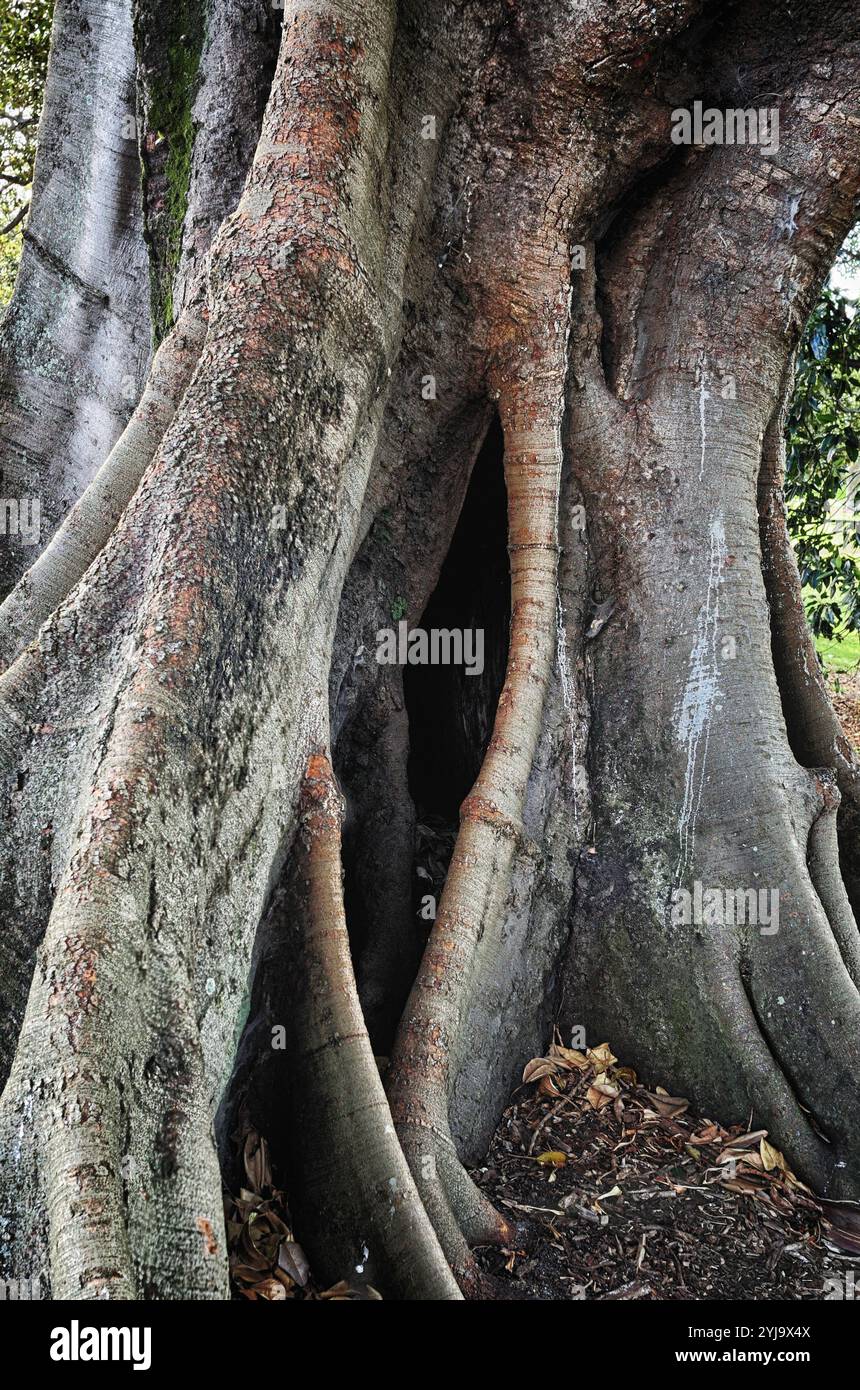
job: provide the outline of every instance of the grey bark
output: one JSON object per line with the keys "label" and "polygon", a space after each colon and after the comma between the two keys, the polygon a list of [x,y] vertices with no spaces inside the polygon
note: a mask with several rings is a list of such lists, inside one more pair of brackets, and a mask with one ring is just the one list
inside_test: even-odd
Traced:
{"label": "grey bark", "polygon": [[190,304],[155,356],[143,393],[128,423],[98,473],[63,520],[44,550],[0,606],[0,669],[4,669],[35,638],[41,626],[73,589],[106,544],[137,488],[179,406],[201,352],[205,334],[205,318],[198,285],[198,302]]}
{"label": "grey bark", "polygon": [[[588,774],[601,793],[591,855],[581,858],[564,1015],[594,1033],[613,1028],[613,1045],[653,1077],[660,1071],[714,1113],[763,1123],[821,1190],[831,1195],[857,1191],[857,1116],[850,1074],[860,1012],[856,981],[857,931],[844,890],[821,865],[823,843],[833,852],[840,748],[832,744],[824,768],[800,766],[792,753],[771,657],[771,630],[758,532],[758,484],[768,430],[784,389],[786,350],[795,341],[829,256],[852,218],[850,191],[839,189],[835,145],[849,128],[856,95],[851,44],[840,68],[827,39],[807,30],[803,65],[771,72],[785,94],[781,149],[771,162],[721,149],[690,157],[610,241],[603,263],[604,356],[613,366],[608,390],[595,346],[582,370],[583,386],[571,399],[571,452],[580,459],[602,585],[617,595],[617,615],[586,655],[602,698],[593,710]],[[704,886],[761,888],[779,894],[780,928],[672,925],[669,889]],[[744,246],[723,228],[726,208],[743,212]],[[819,684],[811,667],[805,678],[811,693]],[[626,465],[632,453],[638,464],[635,482]],[[822,120],[825,92],[834,120]],[[813,1059],[828,1057],[826,1077]],[[719,318],[709,307],[719,290]]]}
{"label": "grey bark", "polygon": [[0,327],[0,496],[5,501],[38,501],[40,516],[38,535],[4,534],[0,551],[0,599],[31,564],[100,465],[121,432],[140,395],[150,353],[146,252],[143,244],[134,107],[134,77],[130,0],[58,0],[55,12],[50,70],[40,125],[32,204],[14,296]]}

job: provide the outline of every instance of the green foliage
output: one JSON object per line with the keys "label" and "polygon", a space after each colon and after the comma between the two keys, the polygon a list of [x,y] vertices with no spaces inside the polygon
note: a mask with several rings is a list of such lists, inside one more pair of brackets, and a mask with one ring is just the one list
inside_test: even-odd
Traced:
{"label": "green foliage", "polygon": [[832,639],[821,636],[816,639],[816,647],[820,660],[831,675],[837,678],[839,674],[855,670],[860,662],[860,634],[854,631],[841,638]]}
{"label": "green foliage", "polygon": [[0,306],[5,305],[11,296],[17,271],[33,173],[37,128],[47,70],[53,0],[0,0]]}
{"label": "green foliage", "polygon": [[[805,329],[798,355],[795,387],[787,424],[786,499],[790,532],[798,557],[808,617],[815,634],[824,638],[841,637],[860,629],[860,560],[858,496],[860,485],[860,316],[834,287],[826,287]],[[839,262],[850,271],[857,262],[851,245]]]}
{"label": "green foliage", "polygon": [[[142,5],[137,12],[136,44],[146,72],[145,131],[146,152],[142,173],[145,199],[153,167],[158,167],[164,182],[163,202],[156,217],[150,209],[147,221],[147,234],[152,247],[152,312],[155,341],[159,342],[173,325],[172,285],[180,259],[195,136],[192,109],[199,82],[199,68],[205,30],[205,6],[201,0],[175,0],[166,16],[159,11],[153,17]],[[167,151],[163,164],[152,159],[158,149]]]}

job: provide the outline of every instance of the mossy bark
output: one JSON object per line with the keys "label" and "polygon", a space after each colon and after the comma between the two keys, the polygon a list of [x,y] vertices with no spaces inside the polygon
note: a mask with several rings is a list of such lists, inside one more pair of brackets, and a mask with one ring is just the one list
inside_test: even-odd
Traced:
{"label": "mossy bark", "polygon": [[207,0],[179,0],[166,11],[161,5],[135,0],[134,29],[138,79],[138,132],[144,217],[144,232],[150,259],[151,313],[154,344],[158,346],[174,324],[173,287],[179,268],[190,187],[195,130],[193,111],[201,76],[200,69],[207,14]]}

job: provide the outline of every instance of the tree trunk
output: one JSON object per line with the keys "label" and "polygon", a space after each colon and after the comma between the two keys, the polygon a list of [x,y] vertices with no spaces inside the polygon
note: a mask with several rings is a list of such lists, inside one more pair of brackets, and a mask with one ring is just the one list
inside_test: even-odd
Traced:
{"label": "tree trunk", "polygon": [[[3,476],[13,496],[42,498],[40,558],[6,535],[0,687],[4,821],[0,950],[0,1277],[47,1272],[54,1298],[225,1298],[229,1291],[221,1197],[237,1115],[251,1113],[285,1177],[298,1232],[322,1278],[361,1274],[387,1297],[450,1298],[481,1293],[469,1246],[513,1234],[467,1178],[521,1069],[555,1023],[578,1028],[725,1122],[754,1116],[822,1194],[860,1196],[857,761],[829,705],[808,636],[781,501],[781,424],[795,344],[860,195],[859,23],[849,4],[708,5],[695,0],[558,3],[285,5],[281,27],[258,0],[187,2],[165,30],[149,0],[97,17],[86,0],[59,0],[45,114],[68,102],[67,136],[92,189],[82,214],[44,123],[30,242],[3,333]],[[484,632],[484,673],[379,663],[380,630],[435,625]],[[674,144],[672,111],[699,100],[722,111],[758,108],[762,91],[779,110],[778,143]],[[766,894],[768,920],[684,919],[677,906],[711,889]],[[67,68],[101,78],[65,36],[70,24],[102,53],[112,95],[95,121]],[[137,152],[121,147],[113,124],[135,83]],[[123,411],[111,391],[119,375],[135,381]]]}
{"label": "tree trunk", "polygon": [[150,348],[148,317],[145,310],[147,256],[143,243],[134,116],[135,67],[129,0],[110,0],[99,6],[84,0],[58,0],[55,11],[49,76],[40,125],[32,204],[14,296],[0,328],[0,496],[38,506],[38,522],[17,533],[6,527],[0,552],[0,598],[4,597],[39,552],[109,452],[142,392]]}

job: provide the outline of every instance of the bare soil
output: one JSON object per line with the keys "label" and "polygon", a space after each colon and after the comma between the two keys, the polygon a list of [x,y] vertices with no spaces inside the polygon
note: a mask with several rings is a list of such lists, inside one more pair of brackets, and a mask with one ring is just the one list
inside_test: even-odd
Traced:
{"label": "bare soil", "polygon": [[856,748],[860,749],[860,670],[835,675],[831,672],[828,676],[828,685],[832,703],[846,733]]}
{"label": "bare soil", "polygon": [[[485,1247],[476,1251],[487,1299],[538,1301],[601,1300],[818,1300],[832,1293],[860,1263],[860,1204],[825,1203],[799,1182],[763,1130],[719,1124],[692,1114],[687,1100],[644,1087],[631,1069],[620,1065],[606,1044],[582,1054],[555,1041],[544,1058],[533,1059],[494,1136],[486,1163],[472,1173],[489,1198],[516,1225],[517,1235],[509,1250]],[[359,1268],[343,1271],[343,1278],[330,1288],[317,1280],[293,1234],[287,1200],[273,1176],[266,1142],[251,1128],[240,1137],[244,1183],[238,1194],[225,1198],[234,1297],[255,1301],[379,1299],[379,1295]]]}

